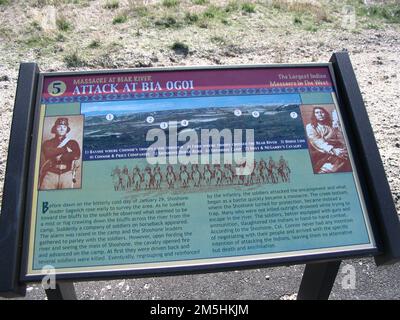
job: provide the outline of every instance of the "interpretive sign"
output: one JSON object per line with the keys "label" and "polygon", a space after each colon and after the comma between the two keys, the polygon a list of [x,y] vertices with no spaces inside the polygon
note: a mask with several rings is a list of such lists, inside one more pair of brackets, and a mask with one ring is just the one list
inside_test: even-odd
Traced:
{"label": "interpretive sign", "polygon": [[95,272],[99,270],[138,270],[262,260],[319,253],[374,249],[375,245],[352,157],[341,122],[329,65],[312,67],[294,67],[240,69],[163,71],[61,75],[43,76],[35,147],[30,227],[27,248],[27,276],[41,274],[44,266],[53,266],[58,273]]}
{"label": "interpretive sign", "polygon": [[54,269],[58,278],[64,279],[164,273],[168,272],[210,270],[222,268],[295,263],[356,255],[376,255],[379,251],[379,238],[373,228],[374,218],[366,194],[364,177],[358,166],[345,103],[341,102],[332,63],[300,65],[276,65],[128,70],[39,74],[27,181],[26,206],[20,276],[23,281],[41,279],[48,268]]}

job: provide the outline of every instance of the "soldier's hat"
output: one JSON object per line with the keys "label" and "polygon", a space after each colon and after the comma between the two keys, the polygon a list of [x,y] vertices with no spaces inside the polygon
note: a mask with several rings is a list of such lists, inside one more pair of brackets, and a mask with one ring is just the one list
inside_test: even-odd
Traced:
{"label": "soldier's hat", "polygon": [[70,132],[70,126],[69,128],[68,118],[66,118],[60,117],[62,118],[57,118],[51,130],[51,133],[56,134],[56,129],[58,125],[66,125],[67,127],[67,133]]}

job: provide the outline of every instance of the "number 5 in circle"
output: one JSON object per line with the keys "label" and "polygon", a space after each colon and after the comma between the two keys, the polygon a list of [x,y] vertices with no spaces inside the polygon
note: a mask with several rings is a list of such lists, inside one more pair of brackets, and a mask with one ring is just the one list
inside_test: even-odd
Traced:
{"label": "number 5 in circle", "polygon": [[54,81],[49,84],[48,89],[47,89],[49,94],[52,96],[59,96],[63,94],[66,90],[66,84],[62,81],[57,80],[59,81]]}

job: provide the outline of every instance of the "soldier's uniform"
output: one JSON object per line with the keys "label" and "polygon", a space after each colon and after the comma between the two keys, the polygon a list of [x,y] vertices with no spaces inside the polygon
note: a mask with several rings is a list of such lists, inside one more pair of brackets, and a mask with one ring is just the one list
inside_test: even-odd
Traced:
{"label": "soldier's uniform", "polygon": [[56,127],[59,125],[67,125],[69,133],[68,118],[58,118],[53,127],[51,132],[57,135],[53,138],[43,143],[42,150],[44,158],[44,162],[41,169],[41,185],[40,189],[48,190],[73,188],[74,181],[73,170],[73,161],[78,160],[81,154],[79,144],[74,140],[70,140],[64,145],[60,147],[64,140],[69,138],[65,136],[59,136],[56,131]]}

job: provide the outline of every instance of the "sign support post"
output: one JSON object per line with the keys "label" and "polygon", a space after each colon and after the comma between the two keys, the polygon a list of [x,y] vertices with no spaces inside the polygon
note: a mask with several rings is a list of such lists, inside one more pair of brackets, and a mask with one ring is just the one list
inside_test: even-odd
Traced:
{"label": "sign support post", "polygon": [[74,286],[74,283],[70,281],[57,281],[55,289],[50,288],[45,290],[46,295],[49,301],[50,300],[77,300],[76,294]]}
{"label": "sign support post", "polygon": [[328,300],[330,294],[337,275],[338,273],[341,262],[339,259],[335,261],[326,262],[320,263],[311,263],[306,265],[299,290],[297,300]]}
{"label": "sign support post", "polygon": [[346,107],[347,117],[357,141],[354,145],[360,164],[363,170],[364,185],[370,195],[368,200],[371,204],[374,224],[379,231],[380,237],[381,254],[375,256],[375,262],[378,266],[397,262],[400,258],[400,245],[399,218],[393,201],[390,189],[373,132],[352,65],[350,58],[347,52],[338,52],[333,54],[330,60],[336,75],[339,99]]}
{"label": "sign support post", "polygon": [[19,281],[20,276],[23,234],[23,227],[25,218],[27,182],[27,178],[29,165],[29,155],[32,136],[33,119],[39,73],[39,69],[37,63],[21,63],[19,73],[18,84],[15,101],[8,153],[7,167],[3,192],[2,211],[0,215],[0,284],[1,292],[5,291],[7,297],[16,297],[25,295],[26,289],[26,285]]}

